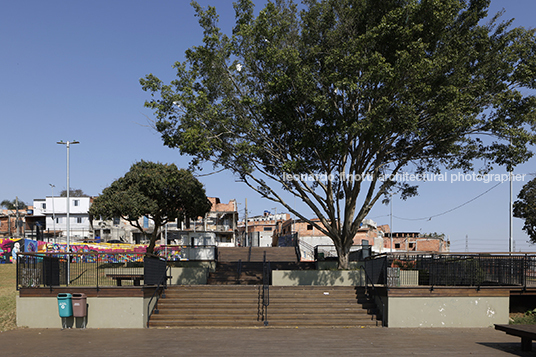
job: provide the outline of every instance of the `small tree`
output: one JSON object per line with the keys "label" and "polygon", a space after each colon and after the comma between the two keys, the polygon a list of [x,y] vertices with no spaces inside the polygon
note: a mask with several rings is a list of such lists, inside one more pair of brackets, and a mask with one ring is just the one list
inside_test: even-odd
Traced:
{"label": "small tree", "polygon": [[514,202],[514,216],[518,218],[524,219],[524,224],[523,229],[529,236],[530,241],[536,244],[536,178],[526,183],[518,195],[518,200]]}
{"label": "small tree", "polygon": [[23,210],[27,208],[27,204],[22,201],[17,199],[11,200],[11,201],[6,199],[1,202],[0,201],[0,206],[5,208],[6,209],[11,210],[15,210],[20,209],[18,210]]}
{"label": "small tree", "polygon": [[126,174],[112,183],[109,187],[105,188],[100,196],[95,198],[89,212],[91,217],[101,217],[106,220],[115,217],[121,217],[144,233],[144,229],[140,223],[140,218],[149,217],[154,223],[154,227],[147,250],[147,254],[152,254],[162,227],[167,223],[177,219],[181,221],[187,218],[194,219],[200,216],[204,216],[211,208],[211,203],[207,198],[203,186],[189,171],[177,168],[174,164],[164,164],[141,161],[134,164]]}
{"label": "small tree", "polygon": [[[529,145],[535,143],[536,99],[527,89],[536,88],[536,31],[509,27],[510,22],[499,22],[497,16],[486,20],[489,0],[304,0],[301,11],[293,1],[270,0],[256,17],[252,1],[240,0],[235,3],[236,23],[231,35],[223,34],[218,25],[218,15],[213,7],[205,9],[193,2],[204,36],[203,43],[186,51],[184,62],[175,64],[177,78],[167,85],[151,73],[141,80],[142,88],[157,97],[145,103],[156,112],[156,127],[166,145],[194,158],[193,165],[206,161],[233,172],[247,185],[264,197],[279,203],[333,240],[341,268],[347,268],[350,248],[361,223],[376,203],[397,189],[404,199],[416,194],[416,186],[396,177],[400,173],[438,173],[442,168],[472,170],[475,162],[484,162],[484,171],[494,164],[514,166],[530,157]],[[318,220],[306,211],[297,211],[280,193],[285,190],[304,202]]]}

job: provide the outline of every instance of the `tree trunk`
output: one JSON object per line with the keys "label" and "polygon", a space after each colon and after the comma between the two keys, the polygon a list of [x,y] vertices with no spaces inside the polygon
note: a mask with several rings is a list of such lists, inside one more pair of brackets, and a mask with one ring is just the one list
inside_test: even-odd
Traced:
{"label": "tree trunk", "polygon": [[336,243],[335,246],[337,251],[338,259],[338,267],[336,267],[340,270],[347,270],[349,266],[349,256],[350,250],[343,247],[339,247]]}
{"label": "tree trunk", "polygon": [[150,256],[154,256],[154,250],[159,233],[158,230],[159,230],[155,225],[155,228],[152,234],[151,235],[150,242],[148,246],[146,251],[146,255]]}

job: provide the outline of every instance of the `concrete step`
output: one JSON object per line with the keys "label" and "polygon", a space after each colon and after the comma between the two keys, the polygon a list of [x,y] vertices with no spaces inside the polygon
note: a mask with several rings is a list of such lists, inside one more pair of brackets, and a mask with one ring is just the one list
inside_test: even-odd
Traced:
{"label": "concrete step", "polygon": [[364,296],[358,296],[354,287],[270,287],[270,303],[266,309],[262,304],[262,286],[233,285],[207,286],[185,286],[171,287],[166,290],[165,297],[159,300],[157,309],[158,313],[152,314],[148,327],[264,327],[263,316],[268,316],[269,326],[278,327],[310,327],[331,326],[335,327],[356,326],[375,326],[379,323],[370,313],[375,307],[373,303],[367,301]]}
{"label": "concrete step", "polygon": [[276,262],[297,262],[296,252],[294,247],[220,247],[218,250],[218,262],[236,262],[240,260],[243,262],[262,262],[265,256],[267,261]]}

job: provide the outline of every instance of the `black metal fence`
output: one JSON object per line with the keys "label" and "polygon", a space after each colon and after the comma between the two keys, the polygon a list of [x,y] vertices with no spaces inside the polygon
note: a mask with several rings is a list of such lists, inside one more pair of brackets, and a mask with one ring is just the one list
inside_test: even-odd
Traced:
{"label": "black metal fence", "polygon": [[[336,260],[338,256],[337,250],[334,245],[315,245],[314,248],[314,258],[316,261],[329,260]],[[350,248],[350,261],[360,261],[371,255],[371,245],[352,245]]]}
{"label": "black metal fence", "polygon": [[536,254],[504,254],[477,253],[473,254],[384,254],[371,257],[365,260],[364,265],[368,275],[374,284],[392,286],[411,285],[434,286],[502,286],[536,287]]}
{"label": "black metal fence", "polygon": [[17,289],[22,288],[64,286],[80,286],[95,287],[139,285],[144,277],[144,265],[143,260],[145,254],[141,253],[23,253],[18,255],[16,271],[17,271]]}

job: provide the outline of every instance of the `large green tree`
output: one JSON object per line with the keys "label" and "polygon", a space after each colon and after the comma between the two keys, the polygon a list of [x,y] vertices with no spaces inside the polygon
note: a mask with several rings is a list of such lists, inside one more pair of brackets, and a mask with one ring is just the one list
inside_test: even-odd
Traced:
{"label": "large green tree", "polygon": [[536,244],[536,178],[524,185],[524,186],[518,195],[518,199],[514,203],[514,216],[518,218],[524,219],[524,224],[523,229],[529,236],[531,242]]}
{"label": "large green tree", "polygon": [[[347,267],[349,251],[361,222],[377,202],[397,189],[403,198],[416,194],[416,186],[394,175],[402,172],[437,173],[441,168],[471,170],[478,163],[478,169],[488,169],[495,164],[512,166],[531,157],[526,145],[535,143],[534,131],[536,99],[525,90],[536,85],[536,49],[534,29],[510,28],[510,22],[499,22],[498,16],[487,18],[488,0],[304,0],[301,8],[289,1],[269,2],[256,16],[252,1],[240,0],[235,4],[236,24],[229,36],[218,29],[218,16],[214,8],[205,9],[192,2],[204,34],[203,43],[186,51],[184,61],[175,63],[177,77],[168,85],[151,73],[140,80],[142,87],[153,96],[144,104],[155,111],[155,127],[161,134],[165,145],[191,156],[194,167],[206,161],[233,172],[250,187],[264,197],[277,202],[330,237],[337,249],[340,267]],[[282,196],[283,189],[303,201],[320,221],[312,221],[308,212],[295,210]]]}
{"label": "large green tree", "polygon": [[154,229],[146,252],[152,254],[162,227],[167,223],[177,219],[181,221],[187,218],[194,219],[200,216],[204,216],[211,208],[211,203],[207,198],[202,184],[194,177],[190,171],[183,169],[179,169],[173,164],[166,164],[141,161],[134,164],[124,176],[116,180],[108,187],[103,190],[102,194],[95,198],[90,208],[90,216],[94,218],[99,217],[106,219],[111,219],[115,217],[121,217],[129,222],[132,226],[138,228],[143,234],[144,230],[139,220],[143,217],[149,217],[154,223]]}

